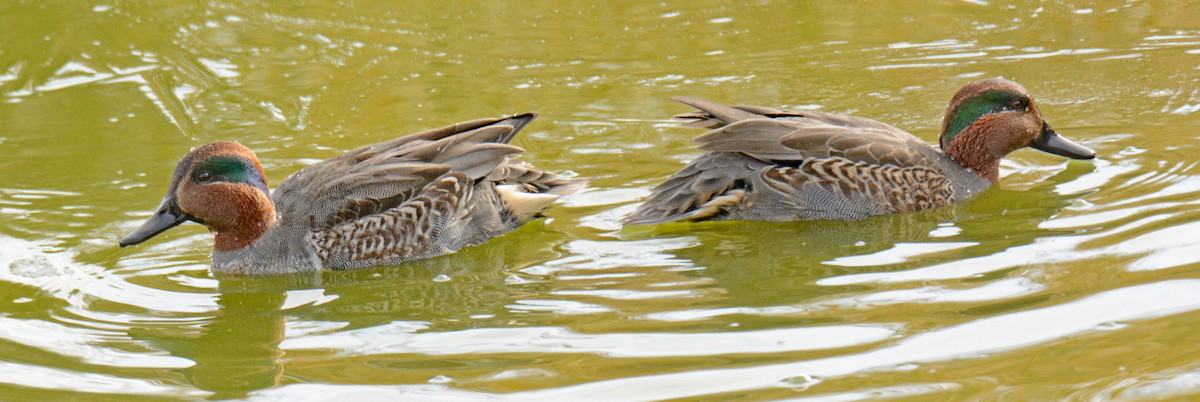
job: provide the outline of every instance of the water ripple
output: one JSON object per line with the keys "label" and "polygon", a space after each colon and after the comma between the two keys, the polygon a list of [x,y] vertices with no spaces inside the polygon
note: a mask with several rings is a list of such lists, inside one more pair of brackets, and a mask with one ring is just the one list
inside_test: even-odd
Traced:
{"label": "water ripple", "polygon": [[345,331],[326,335],[312,335],[285,340],[281,346],[285,350],[334,349],[342,354],[363,355],[411,353],[432,355],[526,353],[590,353],[613,357],[709,356],[748,353],[772,353],[839,348],[882,341],[895,334],[894,327],[881,325],[859,325],[812,327],[714,333],[615,333],[593,334],[579,333],[564,328],[542,327],[512,328],[487,328],[450,332],[415,332],[425,328],[423,323],[400,322],[382,326]]}
{"label": "water ripple", "polygon": [[[444,397],[464,396],[493,399],[536,400],[570,399],[575,400],[652,399],[682,398],[774,387],[799,373],[828,379],[871,370],[893,370],[906,364],[978,357],[1060,339],[1069,336],[1092,331],[1106,323],[1146,319],[1200,310],[1200,280],[1175,280],[1128,287],[1099,293],[1079,300],[1050,307],[969,321],[962,324],[909,337],[891,346],[867,352],[793,363],[730,369],[697,370],[688,372],[615,379],[549,389],[502,394],[478,393],[462,391],[440,394]],[[284,386],[258,393],[261,398],[300,397],[313,390],[312,386]],[[378,395],[394,395],[411,391],[409,387],[364,386],[361,390]],[[1138,299],[1142,303],[1127,303]]]}

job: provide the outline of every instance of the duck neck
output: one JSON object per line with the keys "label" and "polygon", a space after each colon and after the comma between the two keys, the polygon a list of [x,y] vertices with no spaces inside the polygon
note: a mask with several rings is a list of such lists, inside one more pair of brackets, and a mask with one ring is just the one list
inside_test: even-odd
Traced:
{"label": "duck neck", "polygon": [[964,129],[958,134],[953,137],[949,144],[943,144],[946,155],[963,167],[975,174],[992,183],[998,180],[1000,159],[1008,152],[996,148],[994,143],[986,140],[993,137],[983,125],[971,125]]}
{"label": "duck neck", "polygon": [[209,220],[204,222],[215,235],[214,244],[214,251],[230,251],[245,248],[257,240],[274,225],[276,217],[276,212],[273,204],[269,198],[259,190],[249,186],[241,186],[235,190],[226,192],[223,202],[230,208],[217,219]]}

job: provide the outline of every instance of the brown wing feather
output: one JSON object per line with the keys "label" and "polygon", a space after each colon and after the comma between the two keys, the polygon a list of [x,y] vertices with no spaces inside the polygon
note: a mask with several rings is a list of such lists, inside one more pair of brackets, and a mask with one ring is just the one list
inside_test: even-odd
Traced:
{"label": "brown wing feather", "polygon": [[[855,116],[814,111],[801,111],[749,105],[737,105],[727,106],[712,102],[686,97],[676,97],[671,98],[701,110],[681,114],[674,116],[679,119],[694,120],[683,125],[687,127],[695,127],[713,129],[721,127],[738,121],[759,118],[778,119],[803,118],[827,124],[845,127],[872,128],[907,134],[902,130],[890,125],[871,119]],[[714,114],[710,111],[721,107],[724,113]],[[736,114],[725,109],[735,109],[745,114]]]}
{"label": "brown wing feather", "polygon": [[866,118],[809,111],[794,111],[755,106],[726,106],[691,98],[676,98],[702,110],[680,116],[707,122],[716,128],[694,139],[702,150],[722,152],[740,152],[767,162],[793,164],[801,160],[813,158],[841,157],[855,161],[902,166],[919,166],[931,163],[927,156],[917,150],[931,147],[914,136],[895,127]]}
{"label": "brown wing feather", "polygon": [[556,195],[565,195],[573,193],[585,186],[589,180],[582,178],[572,178],[549,172],[538,168],[527,162],[510,159],[492,171],[485,179],[500,185],[511,184],[520,185],[527,193],[540,193]]}
{"label": "brown wing feather", "polygon": [[761,163],[737,154],[723,153],[710,153],[690,163],[654,189],[652,195],[640,206],[626,217],[628,224],[649,224],[680,220],[700,220],[713,218],[741,203],[746,195],[747,177],[754,175]]}
{"label": "brown wing feather", "polygon": [[746,154],[767,162],[777,161],[798,160],[802,157],[795,149],[788,148],[781,143],[782,138],[796,131],[796,127],[784,121],[771,119],[754,119],[738,121],[724,126],[701,135],[693,140],[701,150],[721,152],[737,152]]}
{"label": "brown wing feather", "polygon": [[905,138],[890,131],[871,128],[853,128],[821,124],[802,127],[793,132],[781,137],[779,141],[782,147],[793,150],[803,158],[817,158],[840,157],[853,161],[858,161],[876,164],[888,164],[900,167],[913,166],[927,166],[932,163],[926,155],[916,150],[922,147],[930,147],[913,137]]}
{"label": "brown wing feather", "polygon": [[362,147],[307,167],[284,180],[274,192],[273,199],[282,221],[276,224],[292,227],[299,232],[378,214],[405,202],[430,183],[450,172],[463,172],[471,181],[485,176],[506,160],[509,155],[522,152],[521,148],[506,144],[520,128],[536,115],[524,114],[502,119],[481,119],[412,134],[388,141]]}
{"label": "brown wing feather", "polygon": [[469,197],[474,182],[463,173],[452,172],[429,184],[416,196],[406,200],[398,206],[382,210],[364,217],[341,221],[336,224],[309,232],[309,243],[326,266],[332,268],[345,268],[396,263],[443,253],[448,251],[435,248],[443,229],[470,211],[462,209]]}

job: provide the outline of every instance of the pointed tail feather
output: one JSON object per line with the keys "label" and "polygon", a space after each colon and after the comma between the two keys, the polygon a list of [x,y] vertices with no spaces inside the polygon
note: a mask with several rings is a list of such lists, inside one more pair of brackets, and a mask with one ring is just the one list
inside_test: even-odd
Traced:
{"label": "pointed tail feather", "polygon": [[727,125],[738,121],[758,118],[762,118],[763,116],[733,107],[697,98],[682,96],[676,96],[671,99],[688,105],[694,107],[707,114],[707,116],[700,114],[692,113],[680,115],[681,118],[713,118]]}

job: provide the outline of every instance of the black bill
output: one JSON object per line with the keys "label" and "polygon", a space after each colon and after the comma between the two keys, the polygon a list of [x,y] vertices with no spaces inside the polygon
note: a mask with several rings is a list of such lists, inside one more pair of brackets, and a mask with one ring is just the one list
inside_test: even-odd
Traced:
{"label": "black bill", "polygon": [[121,247],[138,244],[155,236],[160,233],[180,224],[190,219],[178,206],[173,196],[167,195],[160,204],[155,214],[138,228],[121,239],[119,243]]}
{"label": "black bill", "polygon": [[1075,159],[1091,159],[1095,158],[1095,152],[1088,148],[1066,138],[1058,134],[1050,127],[1048,123],[1044,123],[1040,135],[1031,143],[1031,147],[1042,151]]}

